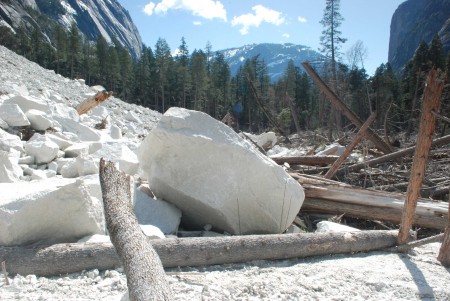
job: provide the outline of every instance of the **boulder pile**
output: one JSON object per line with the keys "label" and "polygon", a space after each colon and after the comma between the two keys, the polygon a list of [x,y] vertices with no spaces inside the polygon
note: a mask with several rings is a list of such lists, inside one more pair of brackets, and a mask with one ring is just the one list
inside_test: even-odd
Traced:
{"label": "boulder pile", "polygon": [[284,170],[225,125],[203,113],[172,107],[163,116],[155,111],[111,97],[100,105],[81,115],[75,109],[82,101],[103,90],[101,86],[88,87],[82,79],[70,80],[43,68],[0,46],[0,173],[0,245],[20,245],[41,241],[67,242],[90,236],[81,241],[107,240],[106,233],[98,171],[100,157],[115,162],[120,169],[134,178],[134,204],[135,212],[144,232],[152,238],[177,233],[181,219],[185,228],[206,228],[231,234],[280,233],[289,227],[300,209],[304,196],[301,186],[287,175]]}

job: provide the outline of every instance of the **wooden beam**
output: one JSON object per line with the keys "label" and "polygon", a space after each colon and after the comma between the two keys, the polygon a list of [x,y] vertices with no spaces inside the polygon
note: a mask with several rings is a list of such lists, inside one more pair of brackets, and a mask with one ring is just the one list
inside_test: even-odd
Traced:
{"label": "wooden beam", "polygon": [[403,244],[407,242],[414,219],[415,212],[423,180],[425,176],[427,160],[430,151],[436,124],[436,116],[431,112],[439,110],[440,104],[440,100],[445,81],[439,79],[437,70],[433,69],[428,74],[426,87],[425,87],[421,118],[413,163],[412,165],[410,179],[406,197],[402,216],[402,220],[399,231],[399,243]]}
{"label": "wooden beam", "polygon": [[[313,80],[319,88],[326,96],[330,101],[332,105],[348,118],[358,129],[362,127],[363,123],[361,119],[347,107],[329,87],[325,83],[318,75],[312,67],[307,62],[303,62],[302,64],[304,68],[309,75]],[[373,142],[375,146],[386,154],[392,152],[390,146],[384,142],[382,138],[380,137],[369,127],[367,131],[367,138]]]}

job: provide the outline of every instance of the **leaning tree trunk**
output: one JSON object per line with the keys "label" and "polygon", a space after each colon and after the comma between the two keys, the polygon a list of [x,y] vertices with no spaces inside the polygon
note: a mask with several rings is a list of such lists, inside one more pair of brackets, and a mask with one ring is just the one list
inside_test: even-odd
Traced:
{"label": "leaning tree trunk", "polygon": [[[443,265],[447,267],[450,267],[450,217],[449,217],[446,228],[445,228],[443,241],[437,258],[441,263]],[[450,197],[449,199],[449,211],[450,209]],[[450,187],[449,189],[449,194],[450,192]]]}
{"label": "leaning tree trunk", "polygon": [[160,259],[158,255],[143,233],[139,226],[133,211],[131,196],[130,177],[124,173],[116,169],[113,163],[100,159],[100,181],[103,198],[107,227],[113,244],[122,263],[127,277],[127,281],[130,300],[172,300],[172,293],[165,277],[165,273]]}

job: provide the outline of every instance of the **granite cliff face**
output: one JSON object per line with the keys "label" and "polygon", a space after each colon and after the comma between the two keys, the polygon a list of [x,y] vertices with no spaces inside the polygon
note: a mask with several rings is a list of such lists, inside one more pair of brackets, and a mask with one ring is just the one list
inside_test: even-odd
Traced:
{"label": "granite cliff face", "polygon": [[398,7],[393,16],[391,21],[389,51],[388,59],[395,71],[401,70],[406,63],[412,58],[416,49],[421,41],[423,41],[429,44],[437,32],[440,36],[446,52],[450,51],[450,0],[407,0]]}
{"label": "granite cliff face", "polygon": [[140,35],[129,14],[119,3],[117,0],[0,0],[0,24],[15,29],[21,26],[30,32],[37,26],[45,35],[50,36],[48,33],[49,28],[48,23],[56,22],[68,30],[72,22],[76,23],[80,31],[90,40],[95,40],[100,34],[109,42],[116,40],[122,45],[130,50],[132,57],[136,58],[140,57],[142,49],[142,43]]}

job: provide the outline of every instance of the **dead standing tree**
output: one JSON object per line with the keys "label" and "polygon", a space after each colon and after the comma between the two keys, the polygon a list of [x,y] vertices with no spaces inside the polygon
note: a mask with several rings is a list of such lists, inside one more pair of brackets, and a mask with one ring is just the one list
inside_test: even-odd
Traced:
{"label": "dead standing tree", "polygon": [[413,163],[402,216],[402,220],[399,231],[399,243],[403,244],[407,242],[413,222],[418,199],[423,180],[425,176],[427,161],[432,142],[436,124],[436,116],[432,113],[438,111],[440,106],[440,100],[445,81],[439,79],[438,70],[432,69],[428,75],[426,87],[424,93],[424,98],[421,118]]}
{"label": "dead standing tree", "polygon": [[[358,129],[362,127],[363,121],[351,111],[325,83],[310,65],[309,63],[303,61],[302,65],[308,74],[313,80],[322,92],[332,104],[332,105],[348,118]],[[369,127],[367,131],[366,137],[373,142],[375,146],[386,154],[391,153],[392,151],[389,145],[388,145]]]}
{"label": "dead standing tree", "polygon": [[112,242],[123,265],[126,274],[130,300],[172,300],[172,293],[169,285],[165,277],[165,273],[160,258],[140,228],[133,211],[131,195],[131,181],[130,176],[116,169],[113,163],[101,159],[99,173],[107,226]]}

